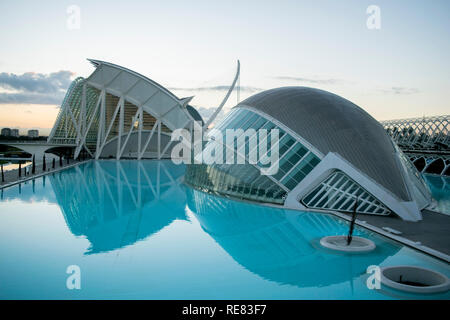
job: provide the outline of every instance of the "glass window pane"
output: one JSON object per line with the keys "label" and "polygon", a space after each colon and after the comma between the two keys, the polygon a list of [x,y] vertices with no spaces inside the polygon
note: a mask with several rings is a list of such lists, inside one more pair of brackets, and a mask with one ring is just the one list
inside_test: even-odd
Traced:
{"label": "glass window pane", "polygon": [[261,117],[260,117],[252,124],[252,128],[254,128],[256,130],[260,129],[267,121],[267,120]]}
{"label": "glass window pane", "polygon": [[245,123],[244,122],[240,128],[244,130],[248,129],[257,119],[259,116],[256,114],[252,113],[248,118],[248,119]]}
{"label": "glass window pane", "polygon": [[294,143],[295,142],[290,136],[286,135],[280,140],[280,146],[279,153],[280,157],[284,155],[284,154]]}

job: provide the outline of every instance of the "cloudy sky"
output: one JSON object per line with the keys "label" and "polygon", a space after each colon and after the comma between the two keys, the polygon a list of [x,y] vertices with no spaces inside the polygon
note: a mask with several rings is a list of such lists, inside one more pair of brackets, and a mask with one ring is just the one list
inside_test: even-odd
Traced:
{"label": "cloudy sky", "polygon": [[[233,78],[238,58],[241,62],[241,99],[265,89],[290,85],[318,87],[338,94],[356,103],[379,120],[450,113],[450,61],[448,57],[450,36],[449,1],[378,0],[316,1],[194,1],[44,1],[17,1],[0,1],[0,127],[39,128],[44,131],[51,127],[70,81],[79,76],[87,77],[94,69],[85,59],[91,58],[109,61],[139,72],[170,88],[179,97],[196,95],[192,102],[204,114],[219,104]],[[380,29],[369,29],[366,22],[371,15],[366,12],[369,4],[380,7]],[[231,108],[238,99],[234,94],[226,107]],[[80,12],[79,25],[75,16],[78,8]]]}

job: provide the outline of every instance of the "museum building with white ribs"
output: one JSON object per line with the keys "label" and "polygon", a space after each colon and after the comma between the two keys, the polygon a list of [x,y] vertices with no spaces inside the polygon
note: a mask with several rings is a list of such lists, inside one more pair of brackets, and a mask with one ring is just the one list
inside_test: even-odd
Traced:
{"label": "museum building with white ribs", "polygon": [[77,159],[81,151],[86,152],[91,158],[113,158],[117,159],[128,158],[136,159],[151,158],[160,159],[170,157],[170,152],[174,142],[170,140],[170,135],[173,130],[180,128],[192,129],[194,121],[202,121],[201,117],[195,109],[188,104],[193,97],[180,99],[164,87],[152,80],[140,74],[123,67],[107,62],[89,59],[96,69],[88,78],[78,78],[73,81],[68,90],[62,104],[57,119],[48,139],[48,143],[54,144],[75,146],[73,157]]}

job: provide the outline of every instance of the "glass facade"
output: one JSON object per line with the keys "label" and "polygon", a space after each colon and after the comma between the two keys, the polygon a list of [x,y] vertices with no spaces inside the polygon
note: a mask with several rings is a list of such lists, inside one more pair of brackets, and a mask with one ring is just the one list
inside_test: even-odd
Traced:
{"label": "glass facade", "polygon": [[388,215],[392,212],[358,184],[342,172],[337,170],[333,173],[311,192],[304,197],[301,201],[308,208],[337,210],[347,212],[353,212],[356,198],[358,198],[358,206],[356,210],[359,213],[363,213],[381,215]]}
{"label": "glass facade", "polygon": [[[214,140],[211,135],[201,155],[197,155],[196,160],[204,163],[188,165],[185,181],[189,184],[202,190],[246,199],[283,204],[287,193],[291,190],[320,162],[320,158],[284,130],[263,116],[246,109],[234,108],[222,122],[217,125],[216,129],[220,131],[223,137],[222,141]],[[269,161],[263,161],[270,159],[278,146],[278,155],[277,159],[278,171],[272,175],[261,175],[261,169],[268,169],[270,165]],[[227,140],[227,129],[244,129],[240,134],[236,134]],[[276,134],[272,129],[278,129],[278,144],[272,145],[272,134]],[[214,151],[222,150],[222,163],[213,162],[218,158]],[[233,154],[235,162],[231,163],[226,161],[227,152]],[[267,135],[261,135],[261,129],[267,130]],[[252,157],[258,161],[252,162]]]}

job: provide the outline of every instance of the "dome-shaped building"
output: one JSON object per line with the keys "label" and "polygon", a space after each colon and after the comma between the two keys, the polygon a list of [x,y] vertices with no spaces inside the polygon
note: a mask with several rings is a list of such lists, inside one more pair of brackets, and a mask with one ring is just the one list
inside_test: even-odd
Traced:
{"label": "dome-shaped building", "polygon": [[[269,133],[266,140],[249,136],[243,138],[244,146],[236,146],[235,142],[239,137],[233,137],[231,144],[213,138],[207,143],[201,154],[204,164],[195,164],[188,166],[185,181],[198,189],[255,201],[280,204],[289,208],[302,209],[309,208],[352,212],[356,197],[359,201],[357,213],[387,215],[394,213],[406,220],[416,221],[421,219],[421,210],[431,203],[431,195],[421,176],[388,135],[379,122],[355,104],[330,92],[306,87],[283,87],[265,91],[252,96],[235,106],[225,119],[214,128],[226,136],[227,129],[253,129],[257,132],[265,128]],[[267,156],[277,148],[279,161],[275,164],[279,169],[273,174],[260,174],[264,166],[260,161],[248,161],[252,151],[249,142],[254,138],[258,141],[258,151],[261,143],[269,142],[272,129],[278,129],[278,142],[270,147]],[[218,145],[233,152],[245,164],[212,163],[205,160]]]}

